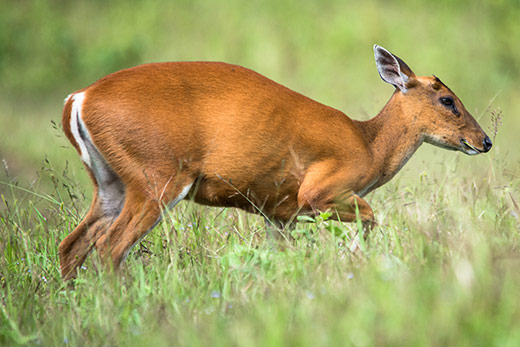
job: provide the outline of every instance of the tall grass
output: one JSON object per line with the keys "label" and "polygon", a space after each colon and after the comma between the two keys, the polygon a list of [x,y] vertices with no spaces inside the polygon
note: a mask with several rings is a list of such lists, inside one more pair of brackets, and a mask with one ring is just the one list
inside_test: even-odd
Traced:
{"label": "tall grass", "polygon": [[517,299],[520,276],[517,270],[520,263],[519,209],[513,193],[520,185],[519,178],[510,176],[502,162],[491,155],[494,173],[483,172],[471,176],[461,175],[456,160],[433,175],[424,173],[413,187],[398,179],[370,197],[379,223],[360,252],[352,255],[348,247],[356,231],[355,225],[341,224],[318,217],[314,223],[299,223],[292,233],[296,240],[281,249],[270,242],[261,218],[231,209],[215,209],[184,202],[170,212],[148,237],[131,252],[121,276],[114,276],[104,270],[94,254],[81,269],[77,280],[72,284],[60,281],[56,246],[78,222],[87,204],[83,193],[74,190],[74,179],[48,166],[44,174],[50,176],[57,188],[54,193],[42,194],[36,190],[10,186],[10,193],[2,198],[5,208],[0,217],[2,233],[0,268],[2,290],[0,318],[0,342],[4,344],[141,345],[357,345],[483,345],[516,346],[520,341],[520,305]]}

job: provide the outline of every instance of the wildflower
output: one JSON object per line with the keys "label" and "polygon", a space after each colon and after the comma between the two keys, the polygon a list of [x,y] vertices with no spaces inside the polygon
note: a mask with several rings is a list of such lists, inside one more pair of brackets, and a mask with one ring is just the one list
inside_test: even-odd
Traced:
{"label": "wildflower", "polygon": [[217,291],[212,291],[210,295],[213,298],[219,298],[221,297],[221,293]]}

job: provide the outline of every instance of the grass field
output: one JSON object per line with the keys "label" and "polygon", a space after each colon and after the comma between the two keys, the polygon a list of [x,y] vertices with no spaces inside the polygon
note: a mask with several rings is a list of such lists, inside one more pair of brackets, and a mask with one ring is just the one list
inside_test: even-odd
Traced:
{"label": "grass field", "polygon": [[[64,5],[54,1],[17,2],[0,10],[0,155],[5,168],[0,175],[0,345],[19,345],[328,346],[334,345],[481,346],[520,346],[520,162],[518,135],[520,131],[520,47],[518,43],[520,6],[514,2],[437,2],[420,6],[411,0],[399,5],[379,0],[352,4],[341,1],[317,2],[275,1],[262,3],[233,0],[223,5],[200,1],[137,3],[118,0],[105,7],[100,3],[80,2]],[[250,67],[296,90],[346,112],[351,118],[366,119],[380,111],[392,90],[378,78],[371,49],[376,42],[403,58],[419,76],[435,73],[457,93],[495,142],[490,153],[473,157],[424,145],[396,178],[367,197],[379,223],[356,255],[347,249],[358,228],[354,225],[328,221],[325,214],[310,223],[298,223],[292,234],[296,240],[281,247],[268,240],[262,218],[232,209],[209,208],[182,201],[130,254],[120,277],[103,270],[94,253],[85,264],[74,283],[61,282],[56,246],[79,222],[90,204],[90,184],[76,154],[60,132],[62,98],[107,73],[144,62],[171,60],[222,60]]]}
{"label": "grass field", "polygon": [[[188,202],[181,203],[131,254],[121,277],[114,277],[99,268],[95,257],[86,263],[72,287],[60,281],[57,260],[57,244],[77,222],[86,205],[81,193],[72,188],[70,194],[37,196],[17,190],[4,203],[8,206],[2,216],[3,256],[0,263],[3,288],[0,339],[4,344],[23,343],[98,345],[344,345],[483,345],[515,346],[520,342],[519,255],[520,238],[518,230],[520,210],[511,195],[519,188],[520,180],[490,166],[470,179],[459,174],[462,169],[456,161],[433,176],[424,172],[413,187],[399,179],[372,195],[371,200],[379,223],[360,253],[352,255],[347,246],[357,229],[318,218],[317,223],[299,224],[293,232],[296,240],[282,251],[265,238],[263,219],[236,211],[200,207]],[[53,172],[59,185],[73,183]]]}

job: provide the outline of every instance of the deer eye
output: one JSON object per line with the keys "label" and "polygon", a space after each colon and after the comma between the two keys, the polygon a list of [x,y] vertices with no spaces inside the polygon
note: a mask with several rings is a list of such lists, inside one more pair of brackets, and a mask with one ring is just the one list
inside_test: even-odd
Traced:
{"label": "deer eye", "polygon": [[442,97],[439,99],[441,103],[445,106],[450,107],[450,108],[454,106],[454,101],[452,97],[448,96],[449,97]]}
{"label": "deer eye", "polygon": [[450,96],[445,96],[447,97],[442,97],[439,99],[442,104],[446,107],[452,110],[452,111],[458,118],[460,115],[460,113],[457,108],[454,102],[454,99]]}

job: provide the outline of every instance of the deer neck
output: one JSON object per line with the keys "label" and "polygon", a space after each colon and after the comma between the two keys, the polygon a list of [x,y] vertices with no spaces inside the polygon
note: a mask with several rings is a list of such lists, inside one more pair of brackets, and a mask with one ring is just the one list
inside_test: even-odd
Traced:
{"label": "deer neck", "polygon": [[416,121],[418,117],[413,117],[409,120],[404,121],[402,104],[396,100],[398,96],[395,93],[379,114],[370,120],[357,123],[364,133],[369,148],[371,152],[376,176],[374,183],[368,190],[370,191],[387,182],[402,168],[423,142],[422,132]]}

